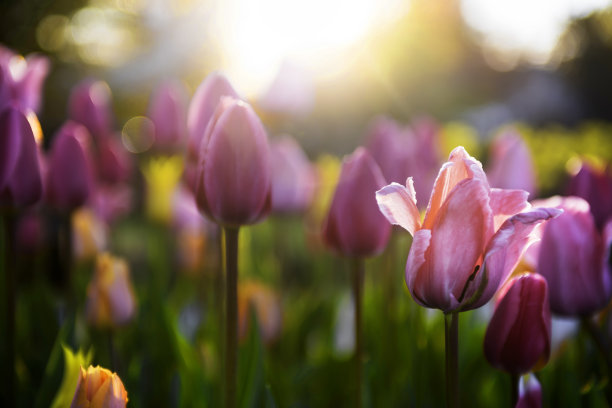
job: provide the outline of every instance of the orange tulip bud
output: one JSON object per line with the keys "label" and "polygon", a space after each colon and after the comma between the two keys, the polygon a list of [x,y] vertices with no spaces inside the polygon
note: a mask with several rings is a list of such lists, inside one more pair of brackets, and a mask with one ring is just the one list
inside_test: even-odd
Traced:
{"label": "orange tulip bud", "polygon": [[127,393],[119,376],[105,368],[89,366],[86,371],[82,366],[74,397],[71,404],[71,408],[118,408],[125,407],[128,400]]}

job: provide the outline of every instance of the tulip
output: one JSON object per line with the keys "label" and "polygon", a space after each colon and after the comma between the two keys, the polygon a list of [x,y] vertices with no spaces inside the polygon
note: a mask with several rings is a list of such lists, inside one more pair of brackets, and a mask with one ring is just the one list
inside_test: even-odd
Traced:
{"label": "tulip", "polygon": [[43,187],[40,171],[39,152],[32,129],[25,115],[18,109],[14,107],[9,107],[0,113],[0,163],[0,207],[5,206],[13,208],[29,206],[35,203],[41,198]]}
{"label": "tulip", "polygon": [[21,217],[18,222],[16,233],[17,248],[22,251],[27,252],[34,252],[41,248],[43,244],[45,234],[44,221],[41,215],[35,212],[28,212]]}
{"label": "tulip", "polygon": [[[442,163],[442,157],[440,156],[441,146],[441,132],[440,125],[432,118],[425,116],[421,116],[412,121],[407,133],[411,154],[411,158],[408,164],[408,176],[412,177],[414,181],[414,186],[416,193],[419,197],[426,197],[431,195],[432,189],[438,169]],[[405,182],[405,178],[397,181],[399,183]],[[420,209],[426,209],[423,205]]]}
{"label": "tulip", "polygon": [[256,316],[261,336],[265,344],[271,344],[279,336],[281,328],[282,320],[280,300],[273,290],[262,284],[255,282],[247,282],[240,285],[238,291],[238,316],[239,338],[244,341],[249,333],[250,319],[250,313],[254,312]]}
{"label": "tulip", "polygon": [[128,401],[127,393],[119,376],[105,368],[89,366],[87,370],[81,367],[74,397],[71,404],[71,408],[125,408]]}
{"label": "tulip", "polygon": [[612,295],[612,267],[609,262],[612,239],[612,221],[605,226],[602,235],[597,230],[588,202],[578,197],[557,197],[538,202],[538,205],[563,209],[564,213],[556,219],[546,224],[541,232],[542,238],[538,248],[537,261],[537,272],[546,278],[549,284],[551,307],[553,313],[565,316],[588,317],[608,304]]}
{"label": "tulip", "polygon": [[545,279],[537,274],[524,274],[509,281],[503,289],[485,335],[484,344],[484,351],[486,359],[495,367],[514,375],[524,374],[534,369],[538,369],[544,366],[548,360],[550,353],[551,327],[551,319],[547,284]]}
{"label": "tulip", "polygon": [[117,138],[110,136],[97,141],[97,153],[96,162],[98,181],[115,185],[119,183],[128,181],[132,172],[132,167],[131,158],[121,142]]}
{"label": "tulip", "polygon": [[0,45],[0,111],[10,104],[14,104],[24,111],[29,111],[38,112],[40,107],[41,89],[49,70],[49,62],[48,58],[40,55],[30,54],[25,58]]}
{"label": "tulip", "polygon": [[535,192],[535,173],[530,152],[527,146],[519,133],[515,129],[509,128],[500,133],[491,144],[490,165],[487,172],[489,181],[491,186],[504,189],[521,189],[526,191],[531,194]]}
{"label": "tulip", "polygon": [[600,169],[585,162],[583,162],[577,173],[572,178],[569,183],[567,191],[567,195],[577,196],[586,200],[589,204],[597,227],[601,229],[606,222],[612,215],[612,176],[610,173],[610,168]]}
{"label": "tulip", "polygon": [[379,117],[373,123],[370,128],[368,139],[365,146],[380,167],[383,175],[388,182],[404,182],[409,175],[412,157],[412,153],[409,139],[406,132],[401,129],[396,122],[389,118]]}
{"label": "tulip", "polygon": [[88,199],[93,190],[93,182],[91,164],[89,153],[89,134],[86,128],[74,122],[68,121],[60,130],[53,141],[48,164],[47,187],[47,199],[50,204],[60,211],[69,212],[84,204]]}
{"label": "tulip", "polygon": [[265,216],[270,209],[271,193],[271,171],[269,161],[269,151],[266,132],[261,122],[251,107],[242,101],[228,98],[218,107],[203,139],[199,160],[196,190],[196,199],[200,211],[216,222],[222,225],[236,226],[255,223]]}
{"label": "tulip", "polygon": [[345,159],[341,171],[339,180],[324,227],[323,233],[325,242],[329,246],[342,255],[354,257],[368,257],[380,253],[385,247],[389,238],[391,229],[378,210],[374,195],[375,191],[386,184],[380,169],[368,151],[363,148],[357,148],[353,154]]}
{"label": "tulip", "polygon": [[186,96],[183,87],[177,82],[166,82],[160,85],[152,97],[149,107],[148,116],[152,121],[155,127],[155,146],[162,151],[172,151],[184,144],[187,133],[186,110]]}
{"label": "tulip", "polygon": [[127,263],[122,259],[114,257],[107,253],[98,256],[94,275],[87,289],[87,301],[86,312],[88,322],[96,327],[103,328],[115,327],[127,324],[134,316],[136,306]]}
{"label": "tulip", "polygon": [[540,408],[542,405],[542,392],[540,384],[534,374],[525,374],[519,381],[519,390],[518,401],[515,408]]}
{"label": "tulip", "polygon": [[305,210],[311,202],[313,197],[315,185],[315,177],[314,170],[306,155],[295,140],[288,136],[282,138],[273,142],[271,146],[272,186],[271,201],[272,199],[272,210],[276,212],[297,212]]}
{"label": "tulip", "polygon": [[423,222],[421,224],[412,178],[408,179],[406,187],[395,182],[375,193],[381,211],[390,223],[401,226],[413,235],[413,241],[406,265],[406,283],[415,301],[422,306],[440,309],[446,313],[477,308],[489,301],[517,264],[526,247],[532,243],[532,233],[537,224],[561,214],[560,210],[548,208],[529,209],[526,191],[490,188],[480,162],[471,157],[461,146],[451,152],[448,162],[443,165],[436,180]]}
{"label": "tulip", "polygon": [[103,139],[112,132],[112,120],[111,91],[106,82],[89,79],[83,81],[73,88],[69,98],[69,117],[76,122],[80,123],[85,126],[92,136],[97,140]]}

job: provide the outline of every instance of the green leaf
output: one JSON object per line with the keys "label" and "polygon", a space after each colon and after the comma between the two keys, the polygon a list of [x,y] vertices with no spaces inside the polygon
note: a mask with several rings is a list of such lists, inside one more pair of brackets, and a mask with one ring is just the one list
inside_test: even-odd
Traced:
{"label": "green leaf", "polygon": [[240,408],[248,408],[260,406],[258,403],[260,396],[263,396],[264,386],[263,354],[257,317],[252,307],[250,310],[250,328],[246,343],[240,348],[239,355],[238,380],[238,399]]}
{"label": "green leaf", "polygon": [[91,363],[93,355],[93,350],[91,349],[85,354],[81,348],[75,353],[68,347],[66,347],[63,343],[62,346],[64,353],[64,373],[62,382],[50,408],[66,408],[70,407],[77,385],[81,367],[87,368]]}

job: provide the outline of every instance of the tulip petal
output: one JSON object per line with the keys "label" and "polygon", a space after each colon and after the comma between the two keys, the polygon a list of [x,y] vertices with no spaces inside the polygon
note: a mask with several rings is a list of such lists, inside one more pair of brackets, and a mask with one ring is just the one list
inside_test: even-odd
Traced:
{"label": "tulip petal", "polygon": [[[18,109],[12,108],[7,108],[0,116],[0,192],[9,182],[16,166],[20,154],[23,136],[27,123],[24,116]],[[3,72],[0,69],[0,74]]]}
{"label": "tulip petal", "polygon": [[[427,258],[427,254],[431,240],[431,230],[422,229],[415,232],[407,261],[405,273],[405,278],[407,286],[415,301],[422,306],[427,307],[433,307],[425,300],[426,292],[426,287],[423,283],[424,278],[423,276],[429,273]],[[420,278],[418,284],[416,278]]]}
{"label": "tulip petal", "polygon": [[497,231],[505,220],[529,207],[529,203],[527,202],[528,194],[525,190],[509,190],[492,188],[490,192],[490,204],[494,217],[494,230]]}
{"label": "tulip petal", "polygon": [[420,228],[420,215],[416,203],[415,191],[413,185],[412,177],[407,179],[405,187],[397,183],[393,183],[376,192],[376,198],[379,208],[382,213],[391,224],[400,226],[406,230],[412,235]]}

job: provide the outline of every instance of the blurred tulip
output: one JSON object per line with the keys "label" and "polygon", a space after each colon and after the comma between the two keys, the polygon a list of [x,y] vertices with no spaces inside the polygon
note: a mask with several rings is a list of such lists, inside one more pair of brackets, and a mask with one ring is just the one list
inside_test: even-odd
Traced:
{"label": "blurred tulip", "polygon": [[73,408],[125,408],[128,401],[127,393],[121,380],[118,375],[104,368],[89,366],[87,370],[81,367],[80,373],[73,400],[70,407]]}
{"label": "blurred tulip", "polygon": [[267,134],[261,122],[250,106],[236,99],[226,98],[218,107],[203,139],[199,159],[196,190],[196,201],[201,212],[220,224],[234,226],[256,223],[269,212],[271,201],[271,174]]}
{"label": "blurred tulip", "polygon": [[537,272],[545,277],[549,286],[552,313],[567,316],[589,316],[607,305],[612,295],[612,267],[609,263],[612,240],[612,220],[604,228],[603,235],[599,233],[596,227],[588,204],[584,199],[577,197],[556,197],[536,202],[541,206],[563,209],[564,213],[558,218],[544,225],[541,232],[542,238],[537,247]]}
{"label": "blurred tulip", "polygon": [[172,81],[168,81],[160,85],[152,96],[149,107],[148,116],[154,124],[155,128],[155,140],[154,145],[158,150],[172,152],[179,150],[186,142],[187,132],[186,99],[186,94],[182,85],[178,82]]}
{"label": "blurred tulip", "polygon": [[49,59],[45,56],[33,54],[29,55],[25,58],[0,45],[0,111],[10,104],[14,104],[24,111],[28,111],[39,112],[42,87],[49,70]]}
{"label": "blurred tulip", "polygon": [[304,211],[310,205],[314,193],[315,183],[315,176],[314,169],[307,157],[297,142],[289,136],[285,136],[280,139],[274,141],[271,145],[272,187],[272,211],[284,213]]}
{"label": "blurred tulip", "polygon": [[379,166],[387,182],[394,182],[403,183],[410,174],[409,173],[412,158],[408,138],[406,132],[401,129],[396,122],[389,118],[383,117],[379,117],[374,120],[370,128],[368,137],[365,146]]}
{"label": "blurred tulip", "polygon": [[132,171],[131,157],[119,139],[111,135],[98,141],[97,146],[97,158],[96,162],[98,181],[111,184],[129,181]]}
{"label": "blurred tulip", "polygon": [[36,212],[27,212],[20,218],[18,222],[16,234],[17,248],[22,251],[29,252],[33,252],[42,248],[44,241],[44,220],[40,214]]}
{"label": "blurred tulip", "polygon": [[94,275],[87,289],[87,296],[86,315],[89,323],[99,328],[106,328],[120,326],[128,323],[134,316],[136,306],[128,266],[125,260],[113,257],[106,252],[98,256]]}
{"label": "blurred tulip", "polygon": [[111,92],[109,86],[104,82],[91,79],[87,79],[75,86],[72,90],[69,99],[69,118],[85,126],[95,140],[100,140],[112,133],[112,119]]}
{"label": "blurred tulip", "polygon": [[519,381],[519,392],[518,401],[515,408],[541,408],[542,404],[542,392],[540,384],[534,374],[526,374],[521,377]]}
{"label": "blurred tulip", "polygon": [[58,210],[70,212],[84,204],[93,192],[93,183],[92,166],[89,148],[89,140],[90,136],[85,127],[74,122],[68,121],[61,128],[53,140],[48,163],[47,186],[46,194],[48,202]]}
{"label": "blurred tulip", "polygon": [[326,244],[342,255],[354,257],[369,257],[379,253],[385,248],[392,230],[378,210],[375,198],[375,192],[385,185],[385,180],[380,169],[368,151],[363,148],[357,148],[353,154],[344,159],[339,180],[324,227],[323,234]]}
{"label": "blurred tulip", "polygon": [[25,115],[18,109],[11,106],[0,112],[0,158],[0,206],[17,207],[24,207],[34,204],[41,198],[43,187],[39,159],[39,150],[30,125]]}
{"label": "blurred tulip", "polygon": [[586,200],[589,204],[597,227],[601,229],[608,219],[612,218],[612,177],[609,167],[600,169],[586,162],[582,162],[578,170],[573,176],[569,182],[567,190],[567,195],[577,196]]}
{"label": "blurred tulip", "polygon": [[549,208],[529,209],[526,191],[491,189],[481,164],[467,153],[463,147],[458,147],[451,152],[448,162],[443,165],[436,180],[423,223],[416,205],[416,195],[410,177],[405,187],[395,182],[375,193],[380,209],[390,223],[401,226],[413,235],[413,241],[406,265],[406,283],[415,301],[424,307],[437,308],[447,312],[473,309],[481,306],[490,300],[518,263],[525,248],[531,244],[533,229],[541,222],[557,216],[562,211]]}
{"label": "blurred tulip", "polygon": [[546,364],[550,355],[551,319],[547,284],[545,279],[537,274],[525,274],[510,280],[502,290],[495,311],[487,329],[484,340],[484,350],[485,356],[491,365],[514,375],[523,374],[535,369],[540,369]]}
{"label": "blurred tulip", "polygon": [[104,222],[90,209],[86,208],[77,209],[72,215],[73,247],[73,255],[76,259],[83,260],[92,258],[106,249],[108,237],[108,229]]}
{"label": "blurred tulip", "polygon": [[93,208],[98,216],[102,218],[108,224],[112,223],[122,216],[130,212],[133,206],[134,196],[131,186],[126,183],[118,183],[113,185],[109,184],[101,184],[97,185],[94,191],[93,196],[90,200],[90,204]]}
{"label": "blurred tulip", "polygon": [[512,128],[507,128],[500,133],[494,140],[491,145],[489,163],[487,174],[491,186],[504,189],[521,189],[526,191],[532,195],[535,191],[535,173],[530,151],[518,131]]}
{"label": "blurred tulip", "polygon": [[183,169],[183,157],[178,155],[168,157],[163,156],[152,158],[147,162],[142,165],[142,171],[147,182],[146,203],[147,214],[150,218],[163,223],[168,223],[172,220],[173,206],[173,195],[178,185]]}
{"label": "blurred tulip", "polygon": [[[431,118],[426,116],[421,116],[412,121],[410,128],[404,131],[407,136],[411,157],[408,163],[408,176],[412,176],[416,194],[421,197],[427,197],[431,195],[432,189],[439,168],[442,163],[442,157],[440,156],[441,146],[441,130],[439,124]],[[405,178],[396,182],[404,184]],[[424,204],[418,208],[425,209]],[[391,182],[394,180],[387,180]]]}
{"label": "blurred tulip", "polygon": [[265,344],[269,344],[276,340],[280,334],[282,321],[280,301],[275,292],[270,288],[260,283],[252,282],[240,283],[238,291],[238,319],[239,337],[243,342],[248,335],[250,322],[250,316],[251,310],[255,313],[259,327],[260,333]]}

